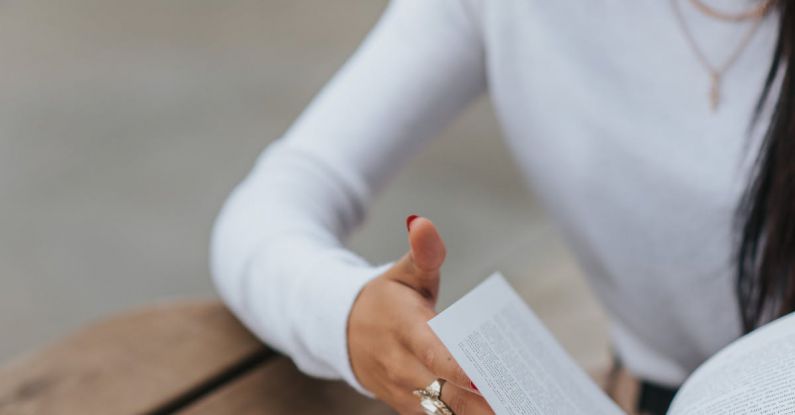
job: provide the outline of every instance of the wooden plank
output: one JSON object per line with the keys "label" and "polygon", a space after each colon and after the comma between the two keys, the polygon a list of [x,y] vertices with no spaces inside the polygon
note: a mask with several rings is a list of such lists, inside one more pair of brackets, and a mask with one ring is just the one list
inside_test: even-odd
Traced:
{"label": "wooden plank", "polygon": [[260,360],[271,353],[255,338],[218,301],[191,301],[160,305],[121,315],[95,324],[80,331],[58,343],[33,354],[19,359],[0,369],[0,415],[51,414],[135,414],[152,412],[165,407],[176,407],[223,377],[226,372],[238,370],[242,362]]}
{"label": "wooden plank", "polygon": [[291,361],[282,357],[265,362],[255,370],[221,388],[211,395],[195,403],[178,413],[182,415],[210,415],[221,414],[254,415],[292,414],[297,415],[311,414],[344,415],[354,414],[361,415],[378,415],[395,414],[392,410],[382,403],[360,395],[344,383],[314,379],[301,374]]}
{"label": "wooden plank", "polygon": [[[304,415],[315,414],[338,415],[356,414],[363,415],[378,415],[395,414],[385,404],[363,397],[342,382],[335,382],[313,379],[301,374],[291,361],[284,357],[279,357],[263,363],[256,369],[218,389],[215,393],[197,401],[177,414],[182,415],[212,415],[216,414],[261,415],[284,414]],[[622,371],[613,391],[617,396],[619,405],[626,410],[628,414],[634,414],[634,402],[637,392],[637,386],[625,371]],[[605,386],[607,372],[590,372],[591,377],[601,386]]]}

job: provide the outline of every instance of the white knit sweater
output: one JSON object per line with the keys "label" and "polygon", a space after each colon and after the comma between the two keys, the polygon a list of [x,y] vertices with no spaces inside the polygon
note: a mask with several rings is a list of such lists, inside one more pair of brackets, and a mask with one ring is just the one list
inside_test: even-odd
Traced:
{"label": "white knit sweater", "polygon": [[[217,221],[212,248],[212,268],[221,295],[246,325],[269,344],[293,357],[302,370],[321,377],[342,377],[357,388],[346,351],[346,322],[352,304],[363,283],[382,272],[342,246],[345,235],[361,221],[372,198],[394,174],[475,97],[489,92],[510,148],[532,187],[558,222],[611,316],[615,348],[628,367],[637,375],[663,384],[678,385],[698,364],[740,334],[732,287],[731,220],[763,127],[747,137],[748,122],[769,64],[776,35],[776,19],[769,15],[745,51],[721,81],[722,99],[718,112],[710,111],[708,98],[709,78],[685,39],[667,0],[393,0],[380,22],[357,52],[283,137],[264,152],[253,171],[233,193]],[[685,16],[704,53],[717,64],[731,54],[749,25],[720,22],[699,14],[682,1]],[[723,8],[748,6],[743,0],[723,0]]]}

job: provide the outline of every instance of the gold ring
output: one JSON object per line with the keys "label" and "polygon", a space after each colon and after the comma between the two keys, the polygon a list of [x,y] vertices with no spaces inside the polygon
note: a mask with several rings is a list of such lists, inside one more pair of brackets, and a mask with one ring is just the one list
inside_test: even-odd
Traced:
{"label": "gold ring", "polygon": [[427,415],[455,415],[453,411],[441,400],[442,387],[444,386],[445,380],[441,379],[437,379],[423,389],[418,389],[413,391],[413,394],[420,399],[420,405]]}

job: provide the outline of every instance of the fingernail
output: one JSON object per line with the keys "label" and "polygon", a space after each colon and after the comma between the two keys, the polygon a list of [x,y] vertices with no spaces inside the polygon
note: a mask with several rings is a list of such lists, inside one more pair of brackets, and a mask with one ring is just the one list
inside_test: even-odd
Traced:
{"label": "fingernail", "polygon": [[470,383],[470,388],[474,391],[480,393],[480,392],[476,386],[471,380]]}
{"label": "fingernail", "polygon": [[420,216],[417,215],[411,215],[407,217],[406,222],[406,226],[408,231],[410,231],[410,227],[412,222]]}

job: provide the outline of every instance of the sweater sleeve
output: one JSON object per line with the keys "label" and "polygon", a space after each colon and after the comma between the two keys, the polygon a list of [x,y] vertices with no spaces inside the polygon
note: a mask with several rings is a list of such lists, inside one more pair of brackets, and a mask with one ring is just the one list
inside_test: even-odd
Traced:
{"label": "sweater sleeve", "polygon": [[468,9],[458,0],[393,0],[365,41],[286,133],[263,152],[252,171],[230,196],[216,221],[211,244],[211,267],[216,285],[224,301],[249,329],[274,348],[290,356],[304,373],[325,378],[342,378],[363,393],[349,364],[346,335],[348,314],[359,291],[367,281],[383,272],[385,266],[375,267],[344,247],[343,240],[362,219],[371,198],[417,151],[486,87],[481,40]]}

